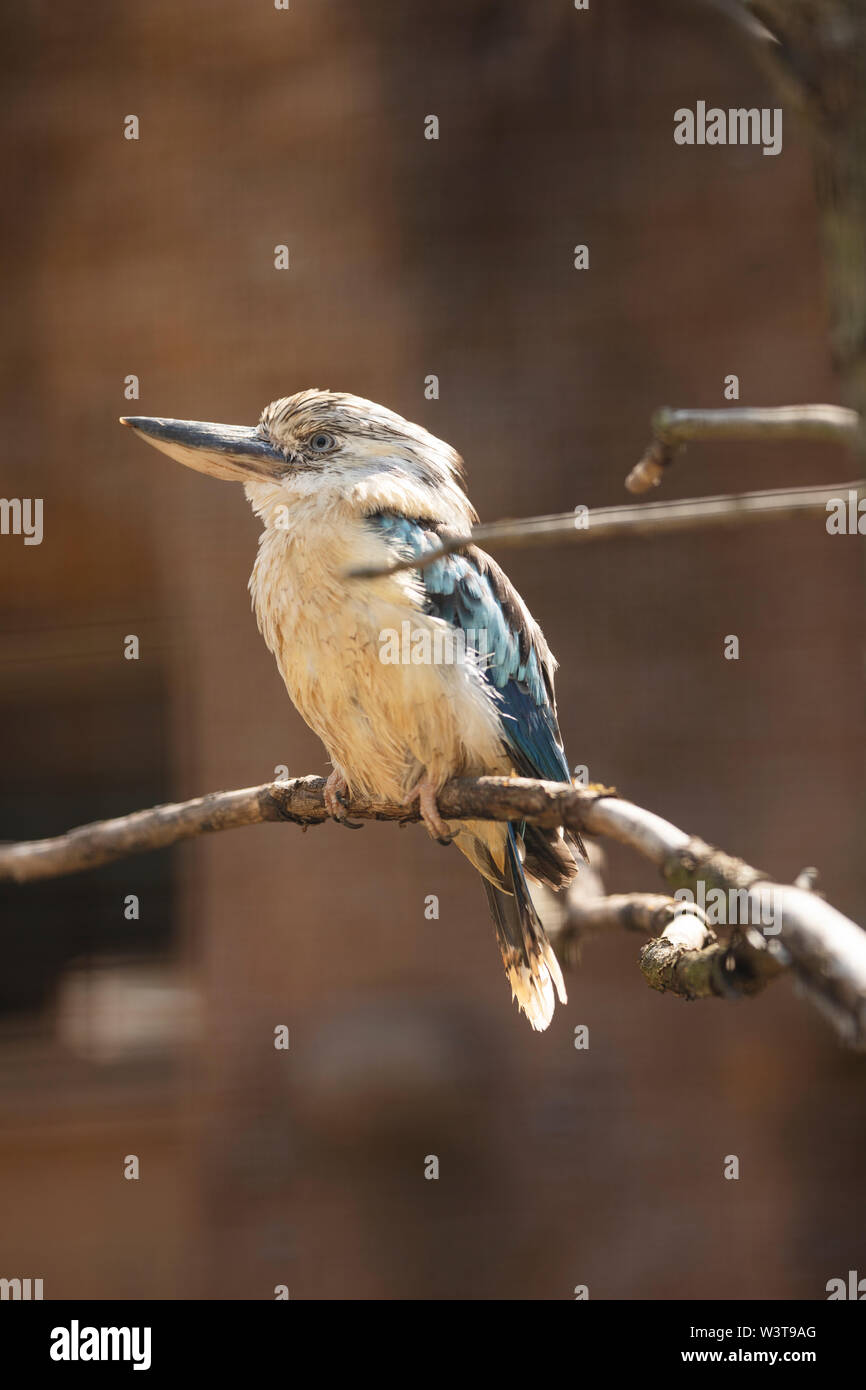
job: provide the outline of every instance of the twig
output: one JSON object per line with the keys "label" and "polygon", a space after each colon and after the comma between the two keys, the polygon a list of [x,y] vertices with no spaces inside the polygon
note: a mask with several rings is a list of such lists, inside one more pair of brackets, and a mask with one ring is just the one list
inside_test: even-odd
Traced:
{"label": "twig", "polygon": [[[556,931],[556,944],[566,951],[573,944],[579,947],[587,937],[612,930],[634,932],[652,937],[661,935],[680,912],[683,904],[667,894],[640,892],[624,894],[585,894],[582,889],[586,875],[582,872],[568,891],[563,919]],[[704,913],[695,907],[694,914],[703,930],[709,932]]]}
{"label": "twig", "polygon": [[[658,867],[669,885],[699,894],[711,888],[735,891],[749,922],[767,923],[766,950],[791,967],[814,1002],[828,1015],[842,1037],[856,1046],[866,1044],[866,934],[817,895],[801,888],[775,884],[762,872],[690,836],[657,815],[624,800],[600,785],[585,787],[525,779],[487,778],[453,780],[439,792],[439,810],[445,819],[525,820],[544,826],[561,826],[584,833],[607,836],[632,847]],[[159,848],[204,833],[285,819],[305,826],[326,821],[322,778],[307,777],[230,792],[215,793],[187,803],[157,807],[114,820],[81,827],[55,839],[0,845],[0,878],[21,883],[91,868],[129,854]],[[346,811],[354,820],[416,820],[418,810],[354,797]],[[763,940],[758,932],[749,933],[750,946]],[[670,972],[658,976],[667,988]]]}
{"label": "twig", "polygon": [[602,508],[485,524],[475,528],[470,535],[451,536],[425,554],[396,561],[387,566],[349,570],[350,578],[372,578],[425,568],[442,557],[473,545],[528,547],[543,541],[584,543],[589,541],[650,536],[730,526],[826,515],[828,503],[865,487],[859,480],[832,485],[770,490],[675,501],[666,501]]}
{"label": "twig", "polygon": [[626,478],[626,488],[634,494],[640,494],[659,484],[665,470],[688,442],[699,440],[801,440],[818,440],[853,446],[857,440],[860,422],[857,412],[844,407],[829,405],[804,405],[788,407],[742,408],[699,410],[661,408],[654,414],[651,424],[653,438],[642,458]]}
{"label": "twig", "polygon": [[685,999],[751,997],[786,968],[780,958],[767,949],[765,940],[756,931],[735,929],[729,942],[719,942],[700,907],[660,894],[639,893],[586,897],[573,887],[569,892],[564,919],[552,936],[564,962],[571,963],[584,938],[592,934],[613,929],[641,932],[653,938],[640,949],[641,970],[650,985],[661,992],[671,992]]}
{"label": "twig", "polygon": [[592,859],[562,896],[545,893],[544,914],[549,933],[564,966],[577,965],[585,939],[610,930],[637,932],[652,938],[639,952],[641,972],[652,987],[685,999],[751,997],[786,968],[780,951],[768,949],[768,941],[752,928],[733,925],[728,941],[719,941],[700,904],[657,893],[605,894],[603,875],[605,856],[600,846],[594,849]]}
{"label": "twig", "polygon": [[641,970],[650,985],[661,992],[672,992],[686,999],[710,997],[728,998],[751,997],[759,992],[785,968],[783,962],[761,945],[761,937],[753,931],[737,932],[729,943],[719,943],[711,931],[701,943],[696,932],[686,930],[695,919],[675,919],[662,935],[642,948],[640,955]]}

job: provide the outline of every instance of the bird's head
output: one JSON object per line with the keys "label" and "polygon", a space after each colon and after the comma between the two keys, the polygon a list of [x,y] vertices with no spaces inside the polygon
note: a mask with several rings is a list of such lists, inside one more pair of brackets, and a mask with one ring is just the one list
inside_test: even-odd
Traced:
{"label": "bird's head", "polygon": [[222,480],[242,482],[256,513],[266,518],[273,508],[312,500],[347,505],[361,513],[390,509],[470,526],[476,517],[463,489],[462,459],[448,444],[381,405],[349,394],[312,389],[273,402],[265,408],[256,427],[234,426],[157,417],[122,417],[122,421],[157,448],[183,464]]}

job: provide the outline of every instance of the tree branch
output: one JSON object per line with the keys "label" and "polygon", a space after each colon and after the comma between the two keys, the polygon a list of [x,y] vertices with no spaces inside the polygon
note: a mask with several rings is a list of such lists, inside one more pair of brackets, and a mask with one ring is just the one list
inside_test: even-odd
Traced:
{"label": "tree branch", "polygon": [[[702,498],[627,505],[484,524],[474,528],[471,534],[446,537],[442,543],[421,556],[414,556],[383,566],[349,570],[349,578],[374,578],[427,567],[442,557],[478,544],[522,548],[549,541],[574,543],[661,535],[812,516],[826,516],[828,501],[839,498],[847,499],[849,490],[858,492],[866,486],[858,480],[831,485],[759,491]],[[639,470],[647,468],[647,455],[628,477],[633,479]],[[676,412],[695,416],[698,412]]]}
{"label": "tree branch", "polygon": [[857,442],[860,426],[859,416],[854,410],[832,405],[804,405],[787,407],[738,408],[705,410],[660,408],[651,419],[653,437],[643,456],[626,478],[626,488],[634,494],[640,494],[659,484],[666,470],[688,442],[714,440],[800,441],[817,440],[853,447]]}
{"label": "tree branch", "polygon": [[771,954],[759,933],[735,929],[729,942],[719,942],[700,907],[661,894],[637,893],[602,896],[581,891],[581,876],[569,891],[563,919],[550,934],[564,964],[574,964],[585,937],[611,929],[644,933],[653,938],[642,947],[639,958],[642,972],[652,988],[687,999],[751,997],[786,968],[777,954]]}
{"label": "tree branch", "polygon": [[[766,874],[686,833],[662,818],[617,796],[613,790],[597,785],[586,787],[526,779],[486,777],[452,780],[439,792],[438,805],[444,819],[526,820],[544,826],[560,826],[586,834],[610,837],[629,846],[654,863],[670,886],[701,897],[714,890],[736,894],[738,925],[765,923],[763,934],[750,928],[746,944],[790,966],[813,1001],[830,1018],[840,1035],[853,1045],[866,1046],[866,933],[808,889],[774,883]],[[217,794],[80,827],[56,838],[0,846],[0,880],[22,883],[84,870],[138,852],[155,849],[202,834],[266,822],[289,821],[305,827],[328,820],[323,798],[324,781],[313,776]],[[708,962],[679,964],[669,954],[693,950],[674,934],[662,932],[664,947],[657,947],[648,964],[659,985],[695,995],[704,991],[699,979],[719,982]],[[353,798],[346,812],[355,820],[417,820],[418,810],[364,798]]]}

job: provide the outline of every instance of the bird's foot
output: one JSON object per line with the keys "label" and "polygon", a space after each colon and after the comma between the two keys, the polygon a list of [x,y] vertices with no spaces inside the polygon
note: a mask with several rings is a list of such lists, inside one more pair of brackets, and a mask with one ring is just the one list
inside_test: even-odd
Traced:
{"label": "bird's foot", "polygon": [[431,837],[442,845],[448,845],[454,840],[454,834],[442,819],[439,812],[434,784],[426,777],[421,779],[408,798],[409,805],[417,801],[422,819]]}
{"label": "bird's foot", "polygon": [[327,778],[323,791],[323,797],[328,814],[339,823],[351,829],[363,828],[361,822],[352,822],[347,819],[348,803],[348,784],[345,777],[339,770],[335,769]]}

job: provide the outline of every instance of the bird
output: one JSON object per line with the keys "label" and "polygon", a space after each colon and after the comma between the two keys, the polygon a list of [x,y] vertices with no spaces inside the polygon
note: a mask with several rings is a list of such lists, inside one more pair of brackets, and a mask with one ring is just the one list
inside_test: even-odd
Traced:
{"label": "bird", "polygon": [[532,896],[528,879],[559,892],[572,882],[585,851],[579,836],[522,822],[443,821],[436,797],[450,777],[512,774],[571,783],[557,718],[554,685],[556,663],[540,627],[499,564],[471,544],[419,568],[382,573],[397,561],[421,559],[450,535],[465,535],[479,519],[466,491],[463,459],[450,445],[386,407],[352,394],[309,388],[268,404],[255,427],[161,417],[123,416],[120,422],[176,461],[221,480],[240,482],[262,528],[249,586],[257,623],[297,711],[323,742],[332,770],[324,786],[325,809],[337,821],[346,821],[351,796],[370,797],[417,809],[431,837],[443,844],[454,843],[482,877],[512,997],[535,1031],[548,1029],[558,1000],[568,1002],[562,972]]}

